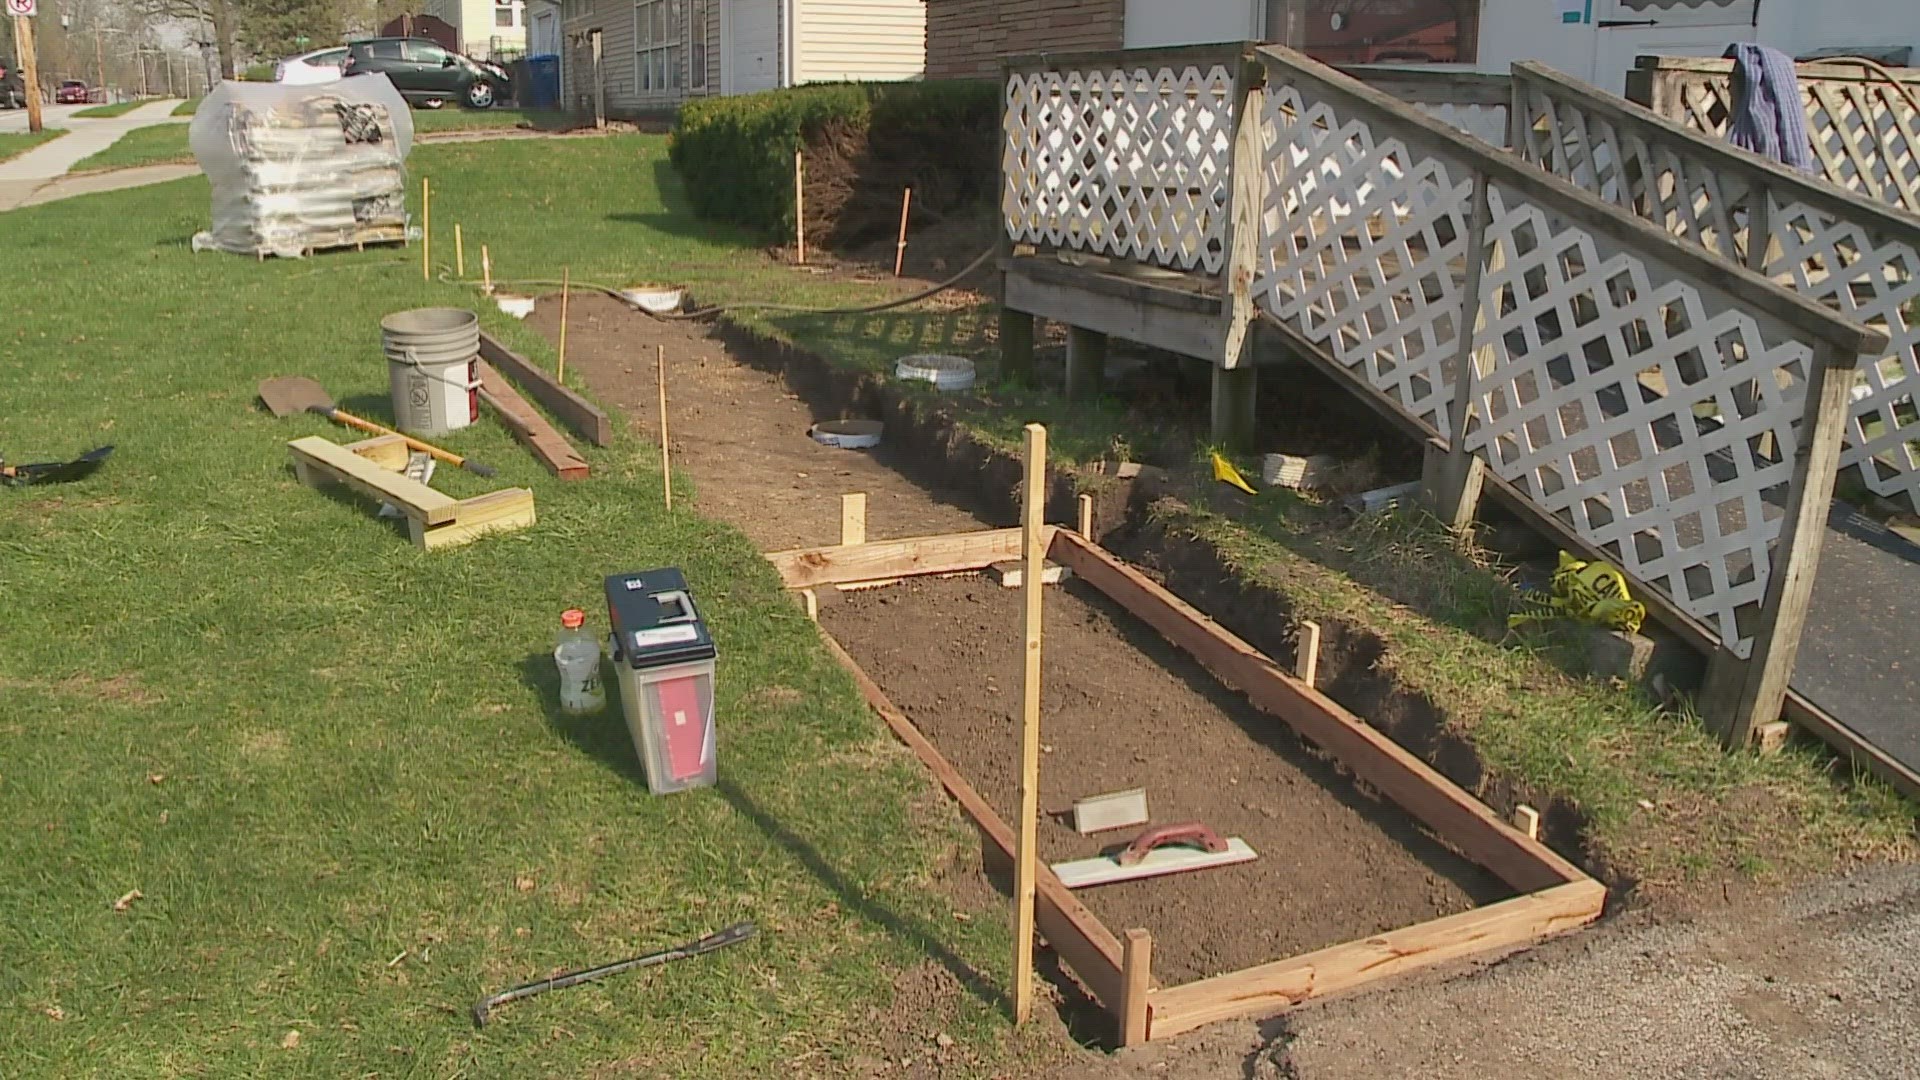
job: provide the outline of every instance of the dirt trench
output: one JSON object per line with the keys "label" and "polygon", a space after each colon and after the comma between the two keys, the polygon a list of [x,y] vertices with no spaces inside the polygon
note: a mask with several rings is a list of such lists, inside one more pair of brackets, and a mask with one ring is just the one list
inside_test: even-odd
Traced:
{"label": "dirt trench", "polygon": [[[1397,809],[1357,790],[1336,766],[1257,712],[1125,613],[1071,587],[1050,600],[1049,731],[1061,732],[1049,766],[1048,810],[1077,796],[1145,783],[1168,810],[1208,819],[1269,854],[1252,865],[1089,892],[1089,903],[1111,927],[1146,925],[1156,935],[1156,973],[1165,985],[1242,967],[1473,906],[1506,895],[1495,881],[1448,851]],[[675,467],[693,479],[700,511],[730,521],[766,551],[838,542],[842,493],[866,492],[869,540],[1015,525],[1021,463],[965,436],[931,398],[902,393],[882,378],[835,369],[818,357],[731,324],[662,323],[600,296],[577,297],[568,331],[570,362],[640,438],[657,439],[656,344],[666,350]],[[1011,810],[1011,712],[981,708],[976,692],[990,674],[999,697],[1017,696],[1017,666],[1008,668],[1019,622],[1010,594],[982,580],[914,583],[829,604],[822,621],[1004,814]],[[1469,744],[1447,734],[1433,704],[1400,689],[1373,666],[1384,646],[1367,632],[1323,626],[1321,687],[1502,812],[1523,801],[1544,809],[1543,838],[1603,876],[1583,849],[1584,821],[1564,802],[1490,781]],[[1148,508],[1162,493],[1149,486],[1107,482],[1094,491],[1101,540],[1264,651],[1283,660],[1293,653],[1286,599],[1235,580],[1209,546],[1154,526]],[[923,1048],[965,988],[943,970],[916,977],[921,993],[867,1026],[880,1061],[917,1059],[900,1047]],[[863,415],[887,421],[886,444],[854,453],[820,446],[805,435],[816,419]],[[1069,982],[1061,982],[1061,1046],[1109,1038]],[[1000,900],[975,874],[955,875],[954,906],[983,918],[1000,916]],[[1048,859],[1087,857],[1099,849],[1056,822],[1045,831]],[[1073,521],[1077,480],[1059,473],[1049,479],[1049,520]],[[1150,733],[1171,723],[1202,734],[1172,752]],[[528,322],[551,339],[557,337],[557,304],[542,304]],[[1147,738],[1111,729],[1115,715],[1152,717]],[[1254,930],[1221,930],[1208,915],[1229,909]],[[1257,759],[1231,784],[1218,778]],[[1241,1060],[1238,1043],[1216,1063]],[[1010,656],[987,655],[999,640]]]}

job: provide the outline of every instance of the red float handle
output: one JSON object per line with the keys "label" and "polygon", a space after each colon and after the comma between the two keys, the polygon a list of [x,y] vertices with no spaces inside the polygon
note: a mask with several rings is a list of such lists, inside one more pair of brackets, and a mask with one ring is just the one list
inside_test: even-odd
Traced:
{"label": "red float handle", "polygon": [[1123,867],[1137,864],[1156,848],[1173,844],[1195,845],[1210,853],[1223,853],[1228,851],[1228,843],[1202,822],[1194,821],[1183,823],[1149,827],[1138,835],[1117,857],[1116,862]]}

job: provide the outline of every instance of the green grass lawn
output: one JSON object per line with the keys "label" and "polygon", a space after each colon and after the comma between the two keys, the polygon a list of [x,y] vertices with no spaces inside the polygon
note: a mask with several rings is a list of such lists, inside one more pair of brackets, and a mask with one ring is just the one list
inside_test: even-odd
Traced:
{"label": "green grass lawn", "polygon": [[0,132],[0,163],[11,159],[65,134],[65,129],[47,128],[38,133],[24,132]]}
{"label": "green grass lawn", "polygon": [[496,108],[484,110],[466,109],[450,104],[438,109],[415,109],[411,112],[417,132],[471,131],[533,127],[549,124],[556,114],[548,111],[537,112],[510,108]]}
{"label": "green grass lawn", "polygon": [[109,118],[123,115],[147,103],[146,99],[135,99],[117,103],[94,106],[77,112],[73,115],[80,118]]}
{"label": "green grass lawn", "polygon": [[172,110],[172,116],[193,116],[196,112],[199,105],[203,99],[198,96],[184,100]]}
{"label": "green grass lawn", "polygon": [[168,163],[191,163],[194,159],[188,145],[188,123],[170,122],[136,128],[123,135],[110,146],[79,161],[70,172],[83,172],[109,170]]}
{"label": "green grass lawn", "polygon": [[[655,453],[642,439],[590,451],[591,480],[558,484],[491,421],[443,441],[501,469],[492,483],[443,467],[435,484],[459,496],[510,484],[536,490],[539,525],[446,551],[417,552],[362,499],[317,494],[293,479],[283,443],[299,435],[354,438],[313,416],[274,421],[252,402],[259,379],[301,372],[376,418],[387,413],[377,320],[406,306],[474,303],[471,292],[421,281],[414,249],[281,261],[189,252],[187,238],[206,224],[207,182],[193,178],[9,213],[0,288],[32,318],[0,330],[0,447],[11,460],[43,460],[111,442],[119,448],[105,472],[80,485],[0,492],[0,936],[0,1055],[10,1076],[213,1074],[380,1075],[766,1075],[835,1071],[902,969],[931,961],[972,969],[1003,986],[1008,935],[994,912],[960,922],[933,876],[946,858],[973,850],[909,756],[884,735],[771,570],[738,532],[660,504]],[[652,182],[665,140],[626,137],[575,143],[421,147],[410,166],[434,179],[436,223],[460,221],[510,275],[663,278],[753,264],[746,248],[668,207]],[[663,799],[646,795],[619,717],[556,714],[551,638],[563,607],[600,611],[604,574],[661,565],[683,566],[717,635],[722,787]],[[729,953],[514,1005],[477,1033],[465,1014],[482,994],[559,969],[617,959],[744,919],[757,919],[762,936]],[[988,1072],[1033,1049],[1010,1036],[996,1004],[969,995],[947,1028]],[[489,326],[543,361],[552,352],[516,323],[488,311]]]}

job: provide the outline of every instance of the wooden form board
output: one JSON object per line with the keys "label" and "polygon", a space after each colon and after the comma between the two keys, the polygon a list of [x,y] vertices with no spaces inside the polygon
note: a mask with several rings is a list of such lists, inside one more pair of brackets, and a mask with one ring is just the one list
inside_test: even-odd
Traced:
{"label": "wooden form board", "polygon": [[596,446],[611,445],[614,432],[612,422],[605,412],[560,382],[554,375],[504,346],[482,330],[480,337],[480,357],[524,388],[533,398],[559,418],[575,434]]}
{"label": "wooden form board", "polygon": [[[1260,707],[1333,755],[1358,778],[1415,816],[1453,847],[1523,894],[1495,904],[1296,957],[1169,988],[1151,984],[1151,939],[1145,930],[1127,929],[1124,942],[1096,919],[1049,869],[1037,882],[1036,917],[1041,934],[1116,1022],[1122,1045],[1171,1036],[1226,1018],[1282,1012],[1305,1002],[1450,961],[1502,954],[1592,922],[1602,915],[1607,889],[1537,840],[1514,828],[1422,761],[1136,570],[1070,530],[1052,529],[1047,554],[1150,625]],[[1020,529],[769,554],[791,589],[848,581],[983,569],[1020,545]],[[895,735],[911,748],[980,830],[986,855],[1004,866],[1014,858],[1014,832],[824,629],[821,637]],[[827,555],[857,555],[836,563]]]}
{"label": "wooden form board", "polygon": [[503,423],[529,450],[552,475],[564,480],[585,479],[589,474],[589,465],[575,451],[571,444],[485,360],[478,361],[481,399],[498,413]]}
{"label": "wooden form board", "polygon": [[317,488],[336,482],[377,500],[394,505],[406,518],[413,544],[427,550],[468,542],[488,532],[507,531],[535,524],[533,492],[523,488],[502,489],[464,500],[452,498],[402,474],[408,456],[406,445],[398,436],[384,436],[345,446],[311,435],[288,443],[296,474],[303,484]]}

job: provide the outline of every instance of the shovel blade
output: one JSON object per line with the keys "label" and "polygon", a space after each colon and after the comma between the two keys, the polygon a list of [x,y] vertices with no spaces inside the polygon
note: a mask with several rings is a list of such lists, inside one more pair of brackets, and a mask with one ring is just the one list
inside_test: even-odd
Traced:
{"label": "shovel blade", "polygon": [[335,404],[323,388],[312,378],[288,376],[265,380],[259,386],[259,397],[273,416],[282,418],[306,412],[314,408],[331,409]]}

